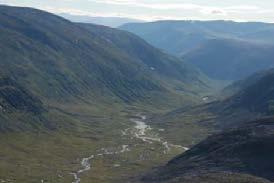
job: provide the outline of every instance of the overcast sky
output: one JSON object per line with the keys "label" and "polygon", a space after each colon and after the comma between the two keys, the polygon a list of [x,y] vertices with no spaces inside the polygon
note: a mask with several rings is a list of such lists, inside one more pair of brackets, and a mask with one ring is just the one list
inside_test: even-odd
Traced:
{"label": "overcast sky", "polygon": [[219,19],[241,21],[253,21],[274,22],[274,0],[0,0],[0,4],[6,4],[10,5],[34,7],[56,13],[67,13],[75,15],[104,16],[102,17],[125,17],[145,20],[150,21],[155,20],[172,19],[195,20],[214,20]]}

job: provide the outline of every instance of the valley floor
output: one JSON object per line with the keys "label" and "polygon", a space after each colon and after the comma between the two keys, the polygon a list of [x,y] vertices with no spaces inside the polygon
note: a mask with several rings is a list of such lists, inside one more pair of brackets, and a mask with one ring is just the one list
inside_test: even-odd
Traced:
{"label": "valley floor", "polygon": [[[148,149],[154,150],[159,149],[157,153],[161,153],[165,156],[171,153],[182,152],[189,148],[178,145],[171,144],[164,140],[160,137],[159,132],[164,132],[164,129],[154,129],[150,126],[145,123],[146,116],[138,115],[129,121],[133,122],[133,126],[124,130],[121,130],[121,134],[122,138],[126,139],[131,145],[124,144],[116,147],[107,147],[96,150],[96,154],[93,154],[88,157],[82,159],[81,164],[82,168],[72,174],[74,177],[74,183],[80,183],[82,174],[89,174],[89,171],[92,171],[97,168],[92,163],[101,158],[101,162],[110,157],[114,158],[124,156],[123,154],[129,155],[137,151],[140,147],[144,148],[143,151],[144,153]],[[117,160],[112,166],[117,169],[122,166],[127,166],[127,160],[125,159],[121,161]],[[137,162],[146,161],[145,155],[141,152],[138,157]]]}
{"label": "valley floor", "polygon": [[[191,137],[183,143],[176,145],[173,139],[184,136],[184,134],[174,134],[173,138],[169,138],[167,128],[158,126],[152,123],[146,117],[139,114],[147,114],[139,111],[131,110],[126,110],[117,115],[110,115],[106,118],[98,116],[92,116],[80,115],[76,118],[81,121],[81,125],[75,129],[58,131],[54,132],[50,131],[41,133],[36,132],[4,134],[0,136],[0,144],[1,148],[0,155],[1,159],[0,164],[0,180],[3,182],[18,182],[22,183],[41,182],[70,182],[75,183],[96,182],[122,182],[129,181],[155,167],[166,164],[170,159],[188,149],[187,147],[193,143]],[[188,134],[188,128],[184,129],[180,129],[180,133],[184,131]]]}

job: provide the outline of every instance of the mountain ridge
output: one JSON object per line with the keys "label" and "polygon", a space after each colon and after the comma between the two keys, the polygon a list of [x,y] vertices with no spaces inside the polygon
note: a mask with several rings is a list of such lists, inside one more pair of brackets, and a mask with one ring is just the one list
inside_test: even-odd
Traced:
{"label": "mountain ridge", "polygon": [[234,81],[242,79],[253,73],[271,68],[273,67],[273,61],[274,57],[272,52],[273,46],[273,35],[274,24],[269,23],[251,22],[244,22],[222,21],[160,21],[145,23],[131,23],[121,26],[120,29],[132,32],[144,39],[154,46],[159,48],[167,53],[181,57],[183,61],[192,64],[200,69],[205,74],[212,79],[223,81]]}
{"label": "mountain ridge", "polygon": [[[274,25],[270,23],[252,22],[248,22],[244,23],[229,21],[218,20],[214,21],[184,21],[178,20],[170,21],[160,21],[145,23],[132,23],[126,24],[121,26],[120,29],[126,30],[134,33],[138,35],[146,40],[153,45],[167,51],[172,54],[178,55],[180,56],[188,50],[192,49],[203,42],[209,39],[217,39],[224,38],[228,39],[230,38],[245,39],[254,32],[258,34],[259,32],[273,29]],[[265,37],[260,40],[266,42],[272,42]],[[158,37],[162,39],[155,39]]]}

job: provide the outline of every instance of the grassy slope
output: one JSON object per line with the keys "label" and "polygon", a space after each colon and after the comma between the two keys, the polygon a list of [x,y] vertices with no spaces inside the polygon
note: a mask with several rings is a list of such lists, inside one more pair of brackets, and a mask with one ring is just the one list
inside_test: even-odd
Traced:
{"label": "grassy slope", "polygon": [[[200,82],[206,82],[201,75],[185,65],[175,58],[162,53],[131,34],[126,35],[123,43],[117,42],[126,33],[118,32],[119,36],[112,45],[107,42],[106,37],[102,37],[68,21],[47,13],[27,8],[15,8],[0,6],[0,40],[0,53],[1,57],[0,66],[0,72],[15,81],[34,97],[38,97],[46,111],[42,115],[55,128],[44,128],[35,121],[32,114],[24,111],[13,111],[5,116],[1,122],[7,123],[12,132],[0,135],[1,148],[0,175],[0,180],[14,179],[14,182],[38,182],[43,179],[49,182],[70,182],[73,177],[68,173],[79,169],[81,158],[86,157],[103,147],[117,147],[122,144],[131,143],[128,145],[140,144],[131,153],[127,153],[117,157],[111,156],[104,159],[95,159],[94,164],[95,168],[83,176],[83,181],[106,182],[120,181],[125,177],[144,171],[165,162],[179,152],[174,150],[167,154],[163,154],[161,145],[157,143],[149,147],[137,139],[130,140],[121,136],[121,130],[134,126],[129,120],[129,116],[142,112],[146,114],[155,113],[160,113],[179,105],[188,105],[198,99],[201,88],[197,87]],[[15,132],[14,121],[20,122],[24,127],[20,132]],[[113,164],[117,163],[117,159],[124,164],[119,168],[113,168]],[[100,32],[112,30],[116,34],[114,29],[105,29],[101,27],[93,27],[98,28]],[[146,51],[145,58],[137,57],[142,51]],[[122,50],[133,45],[131,50],[122,51]],[[140,156],[146,156],[144,160],[140,161]],[[31,128],[34,123],[39,128]],[[127,46],[129,37],[132,42]],[[157,68],[153,72],[150,67]],[[135,48],[133,42],[138,42]],[[177,89],[175,85],[181,86]],[[194,87],[193,82],[197,82]]]}
{"label": "grassy slope", "polygon": [[167,96],[173,93],[196,95],[198,90],[207,89],[207,79],[196,70],[190,67],[171,56],[162,53],[134,35],[124,32],[99,26],[95,26],[89,31],[63,19],[47,13],[30,9],[25,9],[9,8],[2,6],[1,9],[1,32],[1,54],[4,59],[1,62],[2,70],[10,75],[10,77],[17,80],[20,84],[25,85],[37,95],[54,99],[62,97],[69,97],[77,95],[79,97],[89,95],[98,97],[103,95],[103,99],[108,97],[118,101],[121,100],[127,102],[142,100],[146,100],[150,97],[160,95],[164,92]]}
{"label": "grassy slope", "polygon": [[90,31],[91,35],[96,35],[105,40],[110,44],[116,47],[122,52],[127,53],[131,58],[135,58],[145,63],[149,68],[153,74],[160,74],[162,79],[158,80],[173,90],[180,92],[180,90],[185,93],[188,92],[194,94],[199,94],[199,91],[203,93],[210,90],[210,85],[212,81],[209,80],[195,68],[183,62],[179,63],[175,57],[164,53],[155,48],[150,45],[144,40],[133,34],[129,32],[91,24],[79,24],[80,26],[85,28]]}
{"label": "grassy slope", "polygon": [[[15,80],[33,94],[41,98],[46,105],[50,105],[56,101],[65,103],[70,100],[75,101],[80,101],[95,104],[95,103],[106,104],[114,103],[118,105],[122,103],[150,104],[151,107],[156,100],[159,107],[177,105],[183,102],[189,103],[192,99],[194,100],[198,93],[193,93],[201,89],[198,85],[202,83],[204,88],[207,88],[206,79],[197,71],[180,62],[175,58],[162,53],[134,35],[99,26],[93,26],[92,31],[88,30],[61,18],[41,11],[25,8],[15,8],[0,6],[1,12],[0,16],[1,26],[1,37],[0,52],[2,59],[0,64],[1,68],[0,72]],[[109,43],[108,37],[112,37],[114,34],[112,43]],[[151,70],[152,66],[155,70]]]}

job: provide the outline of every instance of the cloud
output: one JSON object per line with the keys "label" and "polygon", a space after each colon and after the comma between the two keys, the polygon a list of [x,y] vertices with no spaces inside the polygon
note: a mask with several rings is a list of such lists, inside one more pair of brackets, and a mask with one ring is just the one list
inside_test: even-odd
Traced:
{"label": "cloud", "polygon": [[232,6],[221,8],[223,7],[210,6],[202,5],[191,3],[151,3],[151,1],[146,1],[142,0],[136,1],[138,0],[87,0],[87,1],[95,3],[105,4],[118,5],[126,6],[139,7],[147,8],[151,9],[162,10],[183,9],[188,10],[205,10],[214,9],[218,10],[221,9],[229,11],[249,11],[260,10],[263,9],[257,6],[250,6],[244,5]]}
{"label": "cloud", "polygon": [[87,1],[95,3],[104,4],[115,5],[124,6],[145,8],[155,10],[187,10],[192,11],[206,15],[212,14],[215,15],[219,15],[226,16],[231,13],[239,13],[237,14],[246,13],[257,13],[261,12],[261,13],[266,11],[265,9],[257,6],[245,5],[230,6],[226,7],[210,6],[191,3],[163,3],[141,0],[91,0],[87,0]]}
{"label": "cloud", "polygon": [[13,5],[26,6],[31,6],[48,11],[58,14],[63,13],[95,17],[95,16],[104,17],[118,17],[140,19],[148,21],[173,19],[176,20],[215,20],[219,19],[228,20],[241,20],[245,19],[251,21],[260,21],[273,22],[274,16],[274,11],[271,6],[255,5],[252,3],[248,3],[244,5],[240,3],[238,4],[231,4],[231,6],[221,6],[216,4],[207,4],[195,3],[183,3],[182,1],[168,0],[95,0],[58,0],[58,4],[53,0],[49,0],[48,6],[44,6],[44,0],[38,0],[35,4],[23,2],[19,0],[0,0],[0,3],[10,4],[14,1]]}
{"label": "cloud", "polygon": [[143,1],[129,0],[87,0],[90,2],[103,4],[120,5],[125,6],[140,7],[152,9],[161,10],[181,9],[187,9],[189,10],[194,9],[198,9],[203,7],[201,6],[196,4],[188,3],[152,3]]}

